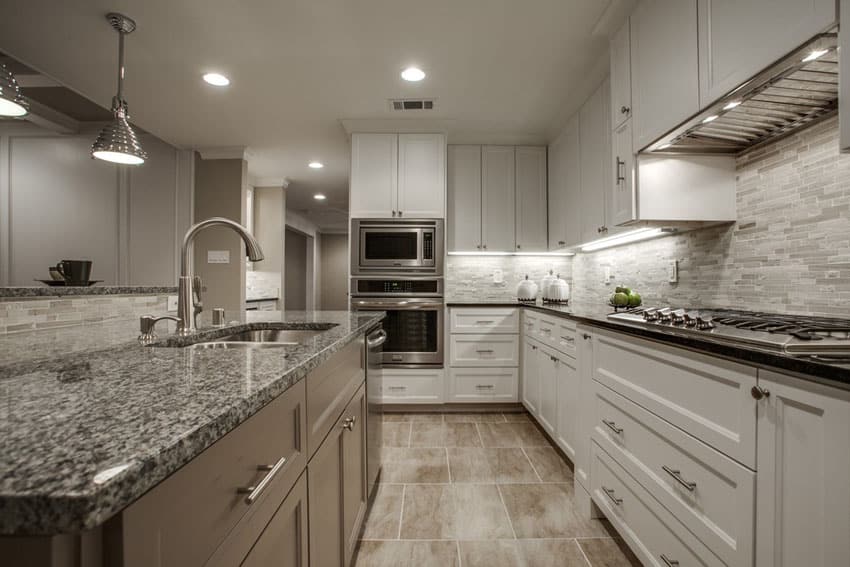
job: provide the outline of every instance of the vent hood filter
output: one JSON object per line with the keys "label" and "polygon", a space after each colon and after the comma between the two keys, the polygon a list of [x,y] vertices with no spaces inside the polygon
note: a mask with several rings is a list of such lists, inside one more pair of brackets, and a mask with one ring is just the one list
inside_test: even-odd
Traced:
{"label": "vent hood filter", "polygon": [[684,154],[725,154],[734,155],[785,136],[800,128],[834,114],[838,107],[838,67],[837,34],[830,33],[821,35],[745,83],[644,150],[650,152]]}

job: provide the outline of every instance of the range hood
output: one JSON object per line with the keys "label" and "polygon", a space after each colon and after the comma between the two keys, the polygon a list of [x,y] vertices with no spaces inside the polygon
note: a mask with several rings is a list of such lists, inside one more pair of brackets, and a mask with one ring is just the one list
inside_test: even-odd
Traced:
{"label": "range hood", "polygon": [[833,115],[838,110],[838,36],[834,32],[820,35],[734,90],[660,139],[643,149],[641,153],[682,154],[716,154],[735,155],[786,136],[800,128]]}

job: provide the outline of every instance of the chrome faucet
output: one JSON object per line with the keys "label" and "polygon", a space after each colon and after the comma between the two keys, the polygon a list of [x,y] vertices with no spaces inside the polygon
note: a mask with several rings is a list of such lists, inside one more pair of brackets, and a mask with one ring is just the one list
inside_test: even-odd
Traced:
{"label": "chrome faucet", "polygon": [[191,227],[184,237],[181,254],[181,271],[178,286],[178,321],[176,334],[184,336],[195,332],[197,328],[196,317],[202,310],[202,303],[200,299],[201,289],[200,277],[192,278],[192,246],[195,235],[202,230],[212,226],[223,226],[228,227],[235,231],[244,241],[248,258],[253,262],[263,261],[264,257],[263,252],[258,242],[248,231],[245,227],[229,219],[219,217],[215,217],[200,222]]}

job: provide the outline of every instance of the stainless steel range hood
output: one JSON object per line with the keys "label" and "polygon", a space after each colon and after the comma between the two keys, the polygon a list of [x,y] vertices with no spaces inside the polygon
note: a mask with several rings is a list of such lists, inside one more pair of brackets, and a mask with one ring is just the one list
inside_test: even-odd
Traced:
{"label": "stainless steel range hood", "polygon": [[820,35],[734,90],[660,139],[642,150],[642,152],[674,154],[721,154],[734,155],[788,135],[798,129],[834,114],[838,107],[838,37],[834,32]]}

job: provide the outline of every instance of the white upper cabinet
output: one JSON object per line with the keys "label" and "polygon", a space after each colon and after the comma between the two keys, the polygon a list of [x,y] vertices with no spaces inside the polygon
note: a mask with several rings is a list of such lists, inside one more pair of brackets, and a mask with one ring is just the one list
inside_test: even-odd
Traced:
{"label": "white upper cabinet", "polygon": [[701,108],[707,106],[819,33],[825,31],[834,25],[837,19],[836,0],[699,0],[699,100]]}
{"label": "white upper cabinet", "polygon": [[609,191],[610,172],[611,138],[609,115],[609,83],[606,79],[580,109],[580,157],[581,213],[582,225],[581,241],[593,240],[606,235],[606,195]]}
{"label": "white upper cabinet", "polygon": [[389,134],[353,133],[352,138],[350,193],[350,217],[355,218],[443,218],[445,205],[445,137],[441,134]]}
{"label": "white upper cabinet", "polygon": [[635,220],[637,215],[634,190],[634,155],[632,151],[632,121],[628,120],[615,129],[612,135],[612,160],[613,182],[610,203],[610,222],[614,225],[621,225]]}
{"label": "white upper cabinet", "polygon": [[[634,148],[640,150],[694,114],[699,110],[699,89],[697,15],[697,0],[643,0],[636,7],[630,18],[631,72]],[[774,33],[780,33],[778,28]]]}
{"label": "white upper cabinet", "polygon": [[629,21],[627,20],[621,28],[612,38],[610,44],[610,58],[611,116],[610,121],[612,128],[617,128],[631,116],[632,99],[631,82],[630,35]]}
{"label": "white upper cabinet", "polygon": [[569,120],[559,136],[549,147],[548,172],[548,232],[549,250],[558,250],[577,243],[581,240],[581,198],[579,120],[579,115],[575,114]]}
{"label": "white upper cabinet", "polygon": [[481,147],[476,145],[451,145],[447,151],[448,171],[447,186],[448,204],[447,243],[449,251],[468,251],[481,249]]}
{"label": "white upper cabinet", "polygon": [[445,139],[442,134],[398,134],[398,216],[405,218],[444,218],[446,184],[445,155],[446,150]]}
{"label": "white upper cabinet", "polygon": [[367,218],[371,217],[384,218],[393,217],[398,209],[398,134],[389,134],[354,133],[352,137],[352,148],[350,194],[350,213],[352,218]]}
{"label": "white upper cabinet", "polygon": [[522,252],[538,252],[547,250],[547,178],[546,147],[515,147],[516,201],[516,250]]}
{"label": "white upper cabinet", "polygon": [[492,251],[513,251],[515,247],[515,218],[514,214],[515,194],[515,159],[513,146],[482,146],[482,249]]}

